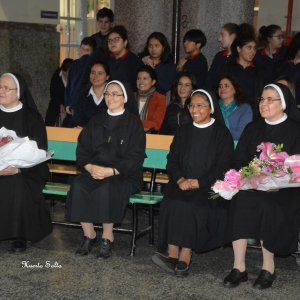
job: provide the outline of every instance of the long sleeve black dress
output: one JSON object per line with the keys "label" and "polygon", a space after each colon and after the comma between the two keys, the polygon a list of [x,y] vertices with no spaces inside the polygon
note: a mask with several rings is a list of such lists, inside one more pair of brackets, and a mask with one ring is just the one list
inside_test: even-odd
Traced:
{"label": "long sleeve black dress", "polygon": [[[217,179],[223,178],[223,174],[229,169],[234,147],[232,138],[230,132],[226,127],[216,122],[205,128],[197,128],[191,123],[180,128],[176,133],[173,140],[168,157],[167,170],[170,177],[170,180],[164,190],[164,197],[162,201],[160,210],[159,229],[158,252],[165,252],[167,244],[175,245],[181,247],[190,248],[198,252],[203,252],[221,246],[223,241],[226,224],[226,207],[227,203],[221,198],[213,200],[209,199],[210,195],[211,187]],[[182,177],[189,179],[198,179],[200,188],[187,191],[182,191],[176,182]]]}
{"label": "long sleeve black dress", "polygon": [[[125,109],[124,114],[117,116],[110,116],[106,111],[92,118],[88,124],[79,135],[76,153],[77,158],[76,162],[78,170],[82,172],[75,180],[67,197],[66,206],[66,218],[71,221],[97,223],[121,223],[125,208],[131,195],[141,190],[143,183],[143,169],[142,165],[145,157],[145,146],[146,140],[144,130],[140,119]],[[93,179],[89,172],[83,167],[88,164],[94,164],[100,166],[115,168],[121,173],[115,176],[111,176],[102,180]]]}
{"label": "long sleeve black dress", "polygon": [[[299,198],[300,192],[300,188],[288,188],[281,189],[277,192],[251,191],[240,191],[231,200],[228,217],[225,239],[225,244],[240,239],[252,238],[263,241],[263,246],[269,251],[276,254],[286,255],[297,250],[297,245],[300,220],[300,203]],[[233,166],[237,171],[242,167],[247,166],[257,153],[256,148],[262,142],[269,142],[277,144],[284,144],[283,151],[287,152],[289,155],[300,154],[300,124],[289,118],[279,124],[275,125],[268,125],[263,118],[247,125],[240,139],[234,154]]]}
{"label": "long sleeve black dress", "polygon": [[[48,207],[42,193],[43,188],[48,179],[49,171],[45,162],[30,168],[22,168],[20,173],[8,176],[0,176],[0,240],[9,239],[20,237],[33,242],[38,242],[48,235],[52,232],[52,227],[50,215]],[[18,136],[22,137],[27,136],[32,140],[37,142],[38,148],[47,150],[47,140],[46,129],[42,117],[38,112],[31,108],[24,105],[21,109],[14,112],[6,112],[0,109],[0,128],[3,126],[8,129],[15,131]]]}

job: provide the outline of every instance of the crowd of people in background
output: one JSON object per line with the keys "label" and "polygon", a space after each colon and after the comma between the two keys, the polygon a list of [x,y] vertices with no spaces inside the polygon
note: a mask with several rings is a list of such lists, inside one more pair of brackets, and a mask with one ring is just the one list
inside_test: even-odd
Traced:
{"label": "crowd of people in background", "polygon": [[[262,270],[253,286],[262,289],[271,287],[276,275],[274,261],[274,253],[285,255],[297,249],[300,207],[297,197],[298,189],[288,189],[270,192],[239,192],[230,203],[219,200],[209,200],[209,192],[213,183],[222,178],[232,165],[238,169],[248,164],[255,154],[257,146],[262,142],[284,143],[284,149],[290,155],[300,153],[300,33],[296,34],[289,46],[285,46],[283,33],[279,25],[262,26],[257,35],[252,25],[227,23],[220,30],[219,41],[224,49],[216,54],[210,67],[202,51],[207,43],[205,33],[197,28],[186,32],[183,39],[183,45],[186,55],[175,64],[172,60],[171,48],[165,35],[160,32],[152,32],[145,42],[145,48],[137,55],[130,51],[130,41],[126,28],[121,25],[111,27],[115,16],[110,9],[103,8],[96,13],[99,32],[83,39],[78,50],[80,59],[73,60],[67,57],[52,77],[50,88],[51,96],[45,122],[47,126],[63,126],[82,130],[79,136],[77,152],[77,167],[82,172],[73,183],[66,202],[66,219],[81,222],[84,234],[83,242],[76,252],[75,256],[87,256],[93,247],[100,246],[96,256],[100,259],[110,259],[114,242],[113,224],[121,222],[128,198],[142,188],[142,166],[145,155],[145,133],[175,135],[168,157],[167,169],[170,180],[165,188],[160,213],[158,250],[152,258],[154,263],[179,277],[188,276],[192,258],[191,251],[202,252],[221,246],[224,242],[233,244],[234,256],[234,268],[224,280],[224,286],[235,287],[248,279],[245,261],[247,237],[261,241],[263,256]],[[47,172],[43,163],[39,169],[33,168],[28,170],[10,169],[0,175],[16,175],[15,177],[0,176],[0,186],[9,185],[12,178],[16,178],[14,184],[26,191],[22,198],[31,205],[30,194],[34,191],[41,210],[36,213],[37,224],[21,217],[25,230],[15,231],[0,238],[15,238],[11,250],[17,252],[26,250],[26,240],[38,241],[51,232],[52,228],[49,222],[49,214],[41,201],[41,192]],[[36,132],[34,126],[42,121],[33,104],[24,98],[22,88],[27,86],[20,78],[12,74],[4,74],[0,79],[0,104],[1,124],[21,133],[39,137],[41,148],[45,148],[45,131]],[[104,232],[101,238],[95,231],[92,223],[103,223]],[[33,121],[32,127],[26,128],[24,119]],[[16,202],[16,196],[12,193],[9,197]],[[31,188],[23,186],[26,179]],[[239,141],[234,153],[234,141]],[[12,97],[6,100],[6,95],[11,92]],[[12,210],[6,203],[3,209]],[[18,115],[23,116],[17,123]]]}

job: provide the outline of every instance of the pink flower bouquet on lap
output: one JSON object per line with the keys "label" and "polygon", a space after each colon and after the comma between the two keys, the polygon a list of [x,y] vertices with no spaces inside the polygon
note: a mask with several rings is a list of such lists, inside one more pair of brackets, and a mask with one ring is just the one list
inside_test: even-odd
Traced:
{"label": "pink flower bouquet on lap", "polygon": [[39,149],[36,142],[31,140],[27,137],[21,138],[17,136],[15,131],[6,129],[4,126],[0,130],[0,171],[10,166],[18,168],[28,168],[50,159],[54,152],[52,150],[48,152],[44,150]]}
{"label": "pink flower bouquet on lap", "polygon": [[277,145],[268,142],[264,142],[257,146],[257,152],[261,151],[259,158],[255,157],[247,166],[238,171],[234,169],[229,170],[225,175],[224,181],[217,181],[212,188],[213,190],[211,198],[214,199],[220,195],[225,199],[230,200],[240,190],[244,190],[255,189],[265,191],[276,189],[294,187],[300,187],[300,155],[288,156],[287,152],[282,152],[283,144]]}

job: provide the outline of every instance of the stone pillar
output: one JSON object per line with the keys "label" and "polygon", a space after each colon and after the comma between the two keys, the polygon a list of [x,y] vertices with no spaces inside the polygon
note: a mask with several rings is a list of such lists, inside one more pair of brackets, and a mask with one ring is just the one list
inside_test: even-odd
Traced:
{"label": "stone pillar", "polygon": [[[254,11],[254,0],[203,0],[199,1],[189,0],[181,0],[181,35],[181,41],[186,31],[193,29],[201,29],[205,34],[207,38],[207,45],[202,49],[210,64],[216,52],[221,50],[218,40],[220,30],[223,24],[230,22],[234,22],[238,24],[245,22],[252,24]],[[115,10],[116,18],[115,25],[123,25],[129,30],[129,41],[133,52],[137,53],[142,50],[146,42],[147,36],[154,31],[160,31],[165,33],[171,45],[172,29],[172,25],[173,1],[153,0],[154,1],[144,0],[131,0],[133,1],[117,0]],[[185,54],[182,46],[180,56],[184,58]]]}
{"label": "stone pillar", "polygon": [[53,73],[59,66],[59,34],[56,30],[56,25],[33,24],[27,23],[0,22],[0,75],[7,72],[13,72],[22,75],[26,81],[40,113],[45,117],[46,112],[50,98],[50,80]]}
{"label": "stone pillar", "polygon": [[123,0],[119,0],[115,2],[115,20],[114,25],[124,25],[128,31],[131,51],[137,54],[142,51],[145,46],[148,37],[152,32],[157,31],[164,33],[171,46],[173,2],[172,0],[167,1],[159,0],[133,0],[129,1]]}

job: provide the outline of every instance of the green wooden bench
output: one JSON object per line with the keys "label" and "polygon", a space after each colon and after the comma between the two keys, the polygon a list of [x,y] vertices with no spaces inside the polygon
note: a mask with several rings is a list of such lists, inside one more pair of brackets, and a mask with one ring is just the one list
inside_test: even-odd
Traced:
{"label": "green wooden bench", "polygon": [[[132,237],[130,255],[134,257],[136,247],[137,239],[148,233],[150,246],[154,244],[154,229],[153,206],[156,204],[160,203],[163,197],[162,194],[154,193],[153,190],[154,184],[156,180],[156,169],[165,170],[167,161],[166,157],[169,151],[169,147],[173,137],[167,136],[151,135],[147,135],[147,139],[146,150],[147,158],[145,158],[143,166],[152,170],[150,182],[150,192],[143,192],[130,196],[129,203],[133,205],[132,222],[132,229],[118,228],[114,228],[115,232],[131,233]],[[53,159],[74,162],[76,161],[76,156],[77,138],[80,131],[75,129],[71,129],[51,127],[47,127],[48,141],[48,149],[54,151]],[[43,189],[43,194],[52,195],[66,196],[70,188],[71,185],[51,182],[48,182]],[[149,205],[149,225],[146,229],[138,230],[138,204]],[[74,167],[58,164],[51,164],[50,162],[49,167],[51,173],[58,173],[75,175],[80,173]],[[53,221],[54,224],[73,226],[81,226],[77,223],[72,223],[65,221]],[[95,228],[103,228],[99,225],[95,225]],[[50,198],[52,206],[54,200]],[[165,183],[166,179],[160,181]]]}

